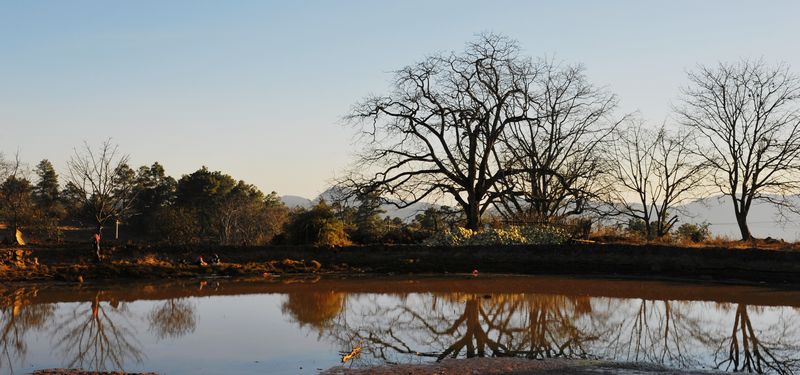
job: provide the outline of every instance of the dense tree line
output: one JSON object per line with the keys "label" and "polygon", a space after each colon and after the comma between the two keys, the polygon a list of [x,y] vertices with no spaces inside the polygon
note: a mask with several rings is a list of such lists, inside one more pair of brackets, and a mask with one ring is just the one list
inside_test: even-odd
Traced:
{"label": "dense tree line", "polygon": [[265,194],[253,185],[205,167],[176,179],[166,174],[164,167],[157,162],[134,169],[128,165],[128,156],[120,153],[108,139],[95,149],[87,144],[68,161],[68,174],[62,181],[49,160],[41,160],[32,171],[17,157],[10,161],[0,156],[4,180],[0,187],[0,222],[8,227],[1,237],[13,242],[18,228],[30,239],[40,242],[56,242],[64,240],[64,229],[90,231],[99,231],[107,238],[114,235],[114,228],[119,222],[127,239],[173,244],[213,244],[245,246],[271,244],[308,244],[324,246],[381,243],[409,243],[418,242],[444,229],[456,226],[459,219],[446,209],[430,208],[409,223],[397,218],[384,217],[378,196],[363,196],[351,204],[341,201],[329,203],[322,199],[309,208],[287,208],[275,192]]}
{"label": "dense tree line", "polygon": [[107,140],[96,150],[87,145],[68,162],[69,174],[62,189],[52,164],[46,160],[41,161],[35,169],[36,184],[32,184],[25,166],[17,159],[15,163],[4,162],[5,180],[0,187],[1,206],[0,212],[10,231],[8,238],[13,238],[18,228],[25,228],[26,234],[40,241],[58,241],[62,235],[61,228],[65,226],[88,227],[100,232],[118,222],[136,238],[174,243],[214,243],[226,245],[255,245],[268,243],[283,230],[289,210],[284,207],[275,193],[265,194],[254,186],[217,171],[213,172],[204,167],[177,180],[165,174],[163,166],[158,163],[133,169],[127,164],[127,156],[118,154],[116,147]]}

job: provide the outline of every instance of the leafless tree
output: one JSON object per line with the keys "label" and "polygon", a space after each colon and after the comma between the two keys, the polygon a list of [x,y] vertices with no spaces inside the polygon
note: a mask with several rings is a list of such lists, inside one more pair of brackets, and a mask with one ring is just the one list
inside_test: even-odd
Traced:
{"label": "leafless tree", "polygon": [[689,147],[690,132],[671,134],[664,125],[657,129],[648,129],[642,121],[635,121],[619,131],[614,147],[614,165],[610,174],[615,182],[615,188],[610,190],[613,204],[621,214],[635,220],[641,220],[644,224],[647,238],[661,237],[669,233],[678,220],[678,206],[700,192],[701,182],[705,176],[705,166],[692,153]]}
{"label": "leafless tree", "polygon": [[508,128],[503,138],[513,166],[525,172],[513,174],[499,181],[502,199],[497,204],[498,211],[508,219],[542,221],[548,221],[574,214],[581,214],[605,186],[600,179],[606,168],[604,153],[611,140],[610,136],[620,121],[610,118],[617,103],[616,96],[594,86],[587,80],[582,65],[564,66],[545,60],[540,60],[537,64],[537,70],[541,73],[535,77],[532,87],[535,94],[530,104],[530,120],[514,122]]}
{"label": "leafless tree", "polygon": [[733,203],[735,215],[743,240],[753,239],[746,220],[754,201],[764,201],[777,205],[782,209],[797,209],[787,197],[800,191],[800,112],[800,80],[784,64],[772,66],[762,61],[744,60],[734,64],[721,63],[714,67],[702,66],[689,74],[690,85],[684,89],[680,105],[676,109],[680,121],[698,134],[703,149],[698,152],[712,168],[713,183],[723,195],[730,197]]}
{"label": "leafless tree", "polygon": [[77,190],[78,194],[91,213],[99,232],[110,219],[119,217],[133,205],[133,180],[126,178],[120,178],[120,172],[131,169],[127,166],[128,155],[118,154],[118,146],[112,144],[110,139],[106,139],[96,151],[86,141],[82,150],[75,149],[74,153],[68,162],[68,170],[67,181],[72,188]]}
{"label": "leafless tree", "polygon": [[347,119],[362,126],[360,140],[366,144],[356,166],[356,176],[348,179],[362,189],[374,191],[399,200],[390,200],[401,208],[437,196],[448,196],[465,211],[467,228],[476,229],[481,225],[481,216],[498,197],[493,192],[496,182],[510,173],[501,158],[499,147],[502,135],[511,124],[532,120],[527,114],[531,105],[530,88],[537,73],[530,59],[519,57],[517,43],[500,35],[482,35],[461,54],[436,55],[397,71],[393,91],[387,95],[370,97],[357,104]]}

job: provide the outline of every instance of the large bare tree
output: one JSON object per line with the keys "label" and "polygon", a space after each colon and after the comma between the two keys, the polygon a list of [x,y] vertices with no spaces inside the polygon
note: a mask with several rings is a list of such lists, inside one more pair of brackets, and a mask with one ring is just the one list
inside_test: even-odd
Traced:
{"label": "large bare tree", "polygon": [[685,132],[670,133],[664,125],[656,129],[647,128],[642,120],[634,120],[627,126],[619,130],[614,144],[613,153],[614,166],[610,171],[615,187],[609,191],[613,205],[623,215],[635,220],[641,220],[644,224],[645,234],[648,239],[665,236],[678,221],[679,205],[694,197],[701,192],[701,182],[705,176],[704,164],[692,153],[689,144],[691,133]]}
{"label": "large bare tree", "polygon": [[508,219],[517,220],[548,221],[583,212],[605,186],[600,179],[607,166],[604,155],[611,140],[610,136],[619,122],[610,117],[618,101],[614,95],[589,83],[581,65],[565,66],[546,60],[539,60],[536,70],[540,72],[534,79],[532,87],[533,92],[529,120],[511,123],[504,135],[504,142],[514,168],[524,172],[510,175],[500,181],[501,199],[497,205],[498,211]]}
{"label": "large bare tree", "polygon": [[74,189],[82,202],[90,213],[99,233],[109,220],[121,217],[133,204],[133,181],[129,178],[124,178],[125,172],[131,169],[127,166],[128,156],[119,153],[117,145],[112,144],[110,139],[106,139],[95,151],[86,141],[82,149],[75,149],[74,153],[67,163],[68,167],[67,181],[69,186]]}
{"label": "large bare tree", "polygon": [[800,87],[798,76],[792,74],[786,65],[769,65],[762,61],[745,60],[735,63],[721,63],[716,66],[701,66],[695,71],[689,73],[690,85],[683,90],[681,102],[676,108],[680,121],[698,134],[702,149],[698,153],[712,168],[713,183],[723,195],[730,197],[733,203],[735,217],[743,240],[749,240],[753,238],[747,223],[747,218],[753,203],[757,201],[765,201],[786,209],[796,209],[789,196],[800,192]]}
{"label": "large bare tree", "polygon": [[508,173],[499,149],[502,135],[511,124],[530,120],[528,113],[531,104],[530,87],[537,72],[530,59],[520,57],[517,44],[505,37],[489,34],[479,36],[478,40],[469,44],[463,53],[432,56],[396,72],[393,90],[387,95],[369,97],[356,105],[348,119],[361,125],[361,140],[365,146],[357,164],[358,176],[349,179],[360,188],[379,192],[385,197],[395,198],[392,202],[401,207],[438,196],[447,196],[465,211],[467,228],[480,228],[482,214],[498,198],[493,192],[496,183]]}

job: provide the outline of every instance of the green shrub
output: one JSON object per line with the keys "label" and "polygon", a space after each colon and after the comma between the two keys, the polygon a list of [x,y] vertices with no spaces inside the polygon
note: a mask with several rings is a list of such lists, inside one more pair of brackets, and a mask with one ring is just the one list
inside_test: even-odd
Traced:
{"label": "green shrub", "polygon": [[293,213],[287,225],[287,233],[291,243],[300,245],[309,244],[319,246],[346,246],[352,244],[346,232],[345,224],[336,216],[332,208],[325,201],[321,201],[309,210],[302,209]]}
{"label": "green shrub", "polygon": [[695,224],[685,223],[679,226],[676,231],[676,236],[682,239],[690,240],[693,242],[701,242],[705,240],[710,237],[710,228],[709,230],[710,223],[705,222],[701,224]]}
{"label": "green shrub", "polygon": [[626,229],[631,233],[637,234],[642,237],[646,237],[647,229],[647,224],[643,220],[631,218],[627,221]]}

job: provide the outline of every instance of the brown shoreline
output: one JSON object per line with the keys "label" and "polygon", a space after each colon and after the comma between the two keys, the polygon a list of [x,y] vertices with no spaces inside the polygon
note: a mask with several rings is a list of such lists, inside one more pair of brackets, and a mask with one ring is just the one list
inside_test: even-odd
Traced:
{"label": "brown shoreline", "polygon": [[720,374],[720,372],[711,372],[695,370],[679,370],[641,363],[630,363],[587,360],[548,359],[544,360],[537,360],[509,357],[477,357],[475,358],[446,359],[442,361],[428,364],[402,365],[382,365],[365,368],[355,369],[339,366],[323,371],[320,375],[462,375],[466,374],[477,375],[501,374],[506,375],[595,375],[599,374],[616,375],[637,375],[654,374],[667,375],[688,374],[692,375],[713,374]]}
{"label": "brown shoreline", "polygon": [[[94,264],[85,244],[22,248],[23,254],[17,263],[0,266],[0,281],[60,280],[67,281],[90,280],[191,278],[213,276],[260,276],[264,274],[453,274],[470,273],[474,268],[483,273],[541,275],[571,275],[625,277],[640,279],[672,279],[742,283],[764,282],[792,287],[800,285],[800,252],[752,249],[710,248],[696,248],[660,245],[600,244],[577,243],[552,246],[492,246],[458,247],[394,246],[386,245],[322,248],[303,246],[230,247],[220,246],[153,246],[117,245],[103,264]],[[189,264],[200,255],[208,256],[218,253],[224,262],[221,266],[202,267]],[[0,248],[0,260],[14,258],[11,254],[21,248]]]}
{"label": "brown shoreline", "polygon": [[155,373],[132,373],[120,372],[92,371],[88,371],[80,369],[48,369],[44,370],[38,370],[33,372],[32,375],[159,375]]}
{"label": "brown shoreline", "polygon": [[[553,375],[557,374],[574,375],[594,375],[598,374],[625,375],[657,374],[664,375],[691,374],[697,375],[721,374],[717,372],[694,370],[681,370],[640,363],[630,363],[584,360],[549,359],[545,360],[536,360],[508,357],[481,357],[476,358],[446,359],[440,362],[424,364],[382,365],[363,368],[350,368],[343,366],[338,366],[322,371],[321,375],[460,375],[468,374],[477,375],[503,374],[508,375]],[[75,369],[51,369],[34,371],[33,375],[159,375],[154,373],[96,372]]]}

